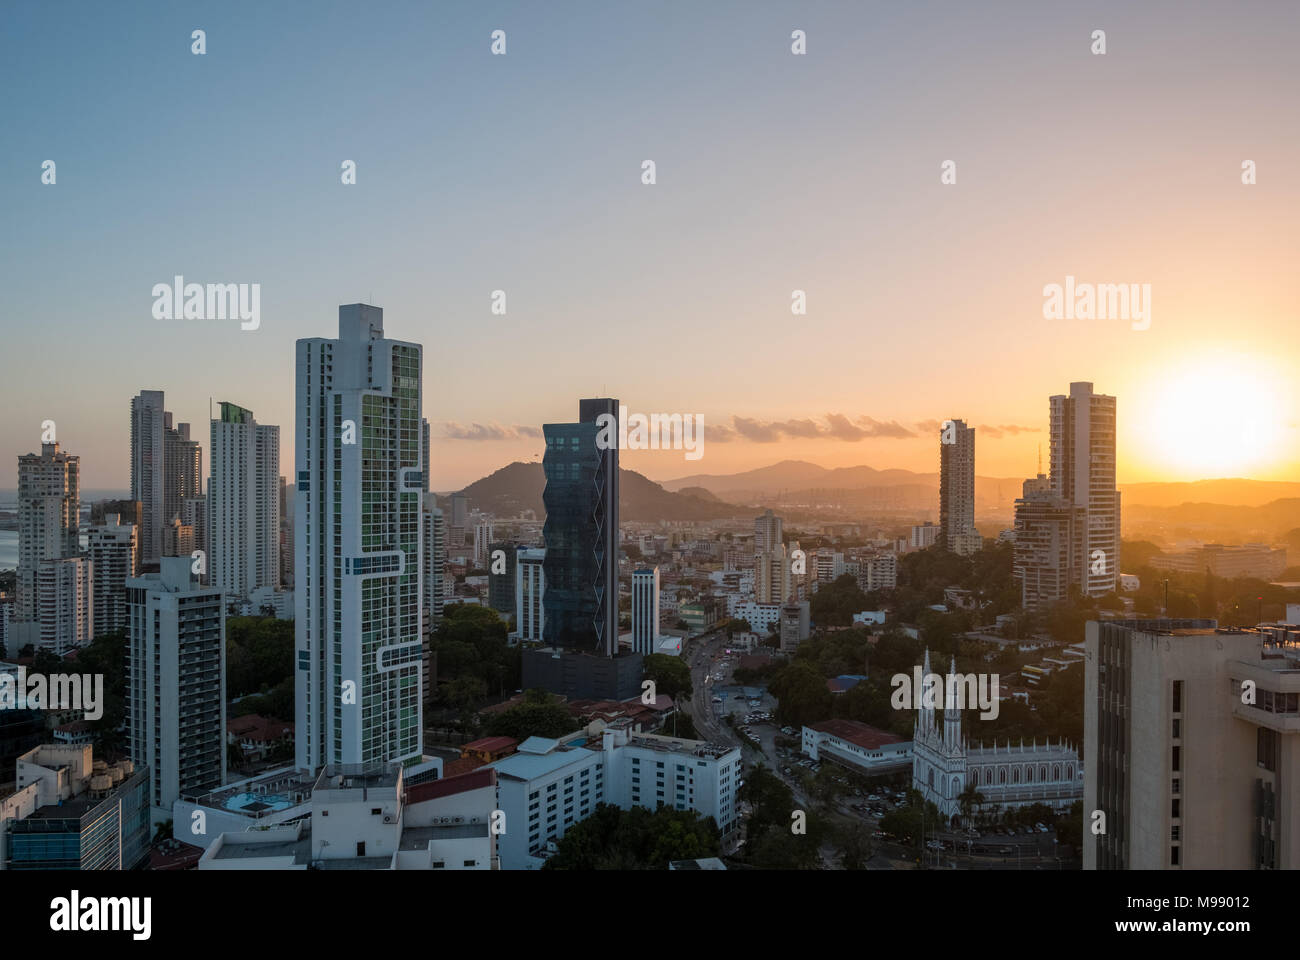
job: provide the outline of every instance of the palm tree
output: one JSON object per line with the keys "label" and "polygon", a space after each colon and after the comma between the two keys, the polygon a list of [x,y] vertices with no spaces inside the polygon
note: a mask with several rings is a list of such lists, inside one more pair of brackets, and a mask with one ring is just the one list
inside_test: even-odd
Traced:
{"label": "palm tree", "polygon": [[972,810],[981,806],[985,802],[985,797],[979,790],[975,783],[969,782],[958,797],[960,812],[963,824],[969,826]]}

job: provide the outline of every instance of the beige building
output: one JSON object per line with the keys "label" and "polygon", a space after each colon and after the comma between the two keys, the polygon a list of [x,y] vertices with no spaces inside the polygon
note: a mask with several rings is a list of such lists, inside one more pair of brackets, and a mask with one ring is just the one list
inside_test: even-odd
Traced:
{"label": "beige building", "polygon": [[[1300,763],[1300,629],[1281,625],[1245,630],[1217,628],[1212,619],[1089,622],[1086,641],[1085,726],[1084,867],[1088,869],[1289,869],[1300,866],[1300,795],[1295,786]],[[1105,832],[1092,833],[1101,813]]]}

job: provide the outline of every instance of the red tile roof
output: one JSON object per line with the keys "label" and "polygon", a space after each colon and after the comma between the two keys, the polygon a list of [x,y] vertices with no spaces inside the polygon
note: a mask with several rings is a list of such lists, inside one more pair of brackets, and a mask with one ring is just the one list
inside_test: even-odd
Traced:
{"label": "red tile roof", "polygon": [[461,746],[462,752],[471,751],[494,753],[509,749],[513,750],[520,742],[514,738],[503,736],[495,736],[483,738]]}
{"label": "red tile roof", "polygon": [[492,767],[485,767],[469,773],[444,778],[415,785],[406,790],[406,803],[419,803],[438,798],[496,785],[496,769]]}
{"label": "red tile roof", "polygon": [[845,741],[869,750],[879,749],[882,745],[904,742],[903,738],[859,722],[841,719],[834,719],[810,725],[810,728],[816,731],[829,734]]}

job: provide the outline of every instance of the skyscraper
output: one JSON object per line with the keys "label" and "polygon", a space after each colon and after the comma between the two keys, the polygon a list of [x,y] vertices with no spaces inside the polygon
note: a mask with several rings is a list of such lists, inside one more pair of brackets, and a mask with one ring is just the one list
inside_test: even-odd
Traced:
{"label": "skyscraper", "polygon": [[516,562],[515,609],[516,630],[511,638],[520,642],[542,642],[544,638],[544,605],[545,581],[544,568],[545,550],[537,548],[521,548],[517,551]]}
{"label": "skyscraper", "polygon": [[226,771],[225,611],[220,589],[201,587],[189,557],[160,557],[160,572],[127,580],[128,622],[126,713],[131,759],[138,765],[148,767],[152,778],[150,789],[155,824],[171,818],[173,802],[182,794],[202,794],[224,783]]}
{"label": "skyscraper", "polygon": [[424,526],[422,548],[423,580],[422,584],[425,630],[435,631],[442,618],[444,606],[444,569],[446,561],[446,525],[444,513],[437,505],[436,494],[425,492],[422,498],[423,505],[422,522]]}
{"label": "skyscraper", "polygon": [[1093,384],[1086,382],[1070,383],[1070,394],[1050,397],[1050,482],[1052,491],[1067,503],[1084,510],[1084,523],[1079,551],[1083,559],[1079,572],[1081,591],[1090,596],[1100,596],[1116,590],[1120,559],[1120,494],[1116,487],[1116,397],[1093,394]]}
{"label": "skyscraper", "polygon": [[940,535],[947,550],[960,555],[968,555],[980,549],[983,543],[974,523],[975,489],[975,429],[968,427],[962,420],[949,420],[942,425],[940,436],[941,463],[940,480]]}
{"label": "skyscraper", "polygon": [[62,656],[79,647],[87,645],[93,638],[94,614],[94,588],[90,561],[83,556],[41,560],[38,571],[38,614],[40,625],[40,648],[57,656]]}
{"label": "skyscraper", "polygon": [[210,474],[208,486],[208,583],[240,598],[259,588],[280,586],[279,426],[257,424],[251,411],[228,402],[220,403],[220,418],[210,421]]}
{"label": "skyscraper", "polygon": [[660,630],[659,602],[660,584],[659,567],[635,569],[632,578],[632,650],[644,655],[655,654]]}
{"label": "skyscraper", "polygon": [[783,542],[783,521],[781,517],[775,515],[771,509],[767,509],[764,513],[755,519],[754,524],[755,533],[754,548],[756,554],[774,548]]}
{"label": "skyscraper", "polygon": [[[580,400],[578,422],[543,425],[546,449],[543,461],[546,483],[542,497],[547,512],[543,530],[545,545],[545,636],[555,646],[612,656],[616,652],[618,639],[618,553],[619,547],[618,400],[603,398]],[[597,435],[614,439],[599,444]],[[604,430],[597,420],[604,415]]]}
{"label": "skyscraper", "polygon": [[493,541],[488,546],[487,566],[488,570],[488,591],[489,605],[506,619],[515,612],[516,567],[519,544],[513,541]]}
{"label": "skyscraper", "polygon": [[190,424],[182,423],[173,426],[172,415],[164,409],[164,391],[145,390],[131,400],[131,498],[141,502],[142,529],[138,538],[142,564],[155,564],[167,551],[167,528],[174,519],[182,519],[184,500],[202,497],[202,453],[198,441],[190,439]]}
{"label": "skyscraper", "polygon": [[137,529],[135,525],[121,523],[118,514],[108,514],[103,523],[90,527],[88,534],[88,557],[92,565],[93,591],[94,632],[96,638],[126,627],[129,613],[126,594],[126,580],[136,575]]}
{"label": "skyscraper", "polygon": [[197,439],[190,439],[190,423],[178,423],[173,429],[171,413],[164,413],[164,489],[163,519],[165,525],[176,519],[183,520],[183,505],[186,500],[200,498],[203,494],[202,450]]}
{"label": "skyscraper", "polygon": [[295,543],[297,766],[313,769],[327,763],[379,763],[419,758],[422,753],[422,512],[421,346],[384,337],[382,309],[364,303],[339,306],[339,339],[301,339],[296,344]]}
{"label": "skyscraper", "polygon": [[39,565],[43,560],[74,557],[80,554],[79,534],[80,510],[79,457],[61,452],[57,443],[42,443],[41,453],[19,456],[18,499],[19,525],[19,554],[15,619],[19,621],[35,621],[38,613],[37,584]]}
{"label": "skyscraper", "polygon": [[162,391],[145,390],[131,400],[131,498],[141,503],[142,524],[138,539],[141,565],[157,563],[163,552],[163,526],[168,519],[164,512],[164,445],[165,427],[164,395]]}

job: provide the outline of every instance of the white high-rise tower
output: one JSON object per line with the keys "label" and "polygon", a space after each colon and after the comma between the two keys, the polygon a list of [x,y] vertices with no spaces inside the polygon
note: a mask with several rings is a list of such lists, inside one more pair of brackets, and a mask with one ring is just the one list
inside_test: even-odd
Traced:
{"label": "white high-rise tower", "polygon": [[221,402],[219,419],[211,420],[207,519],[208,583],[240,598],[261,587],[279,588],[280,584],[279,426],[256,424],[252,412],[232,403]]}
{"label": "white high-rise tower", "polygon": [[1050,398],[1050,485],[1052,493],[1069,505],[1084,510],[1083,526],[1075,554],[1082,593],[1098,596],[1114,591],[1117,585],[1120,557],[1120,494],[1116,487],[1116,397],[1093,394],[1093,384],[1086,382],[1073,382],[1068,396],[1058,395]]}
{"label": "white high-rise tower", "polygon": [[43,443],[41,453],[19,456],[19,555],[15,620],[35,622],[38,613],[37,586],[40,563],[45,560],[79,556],[79,515],[80,511],[79,458],[60,451],[58,443]]}
{"label": "white high-rise tower", "polygon": [[417,344],[384,338],[382,309],[362,304],[339,306],[339,339],[301,339],[296,344],[295,551],[297,766],[314,769],[326,763],[367,764],[417,759],[422,755],[422,461],[421,398],[422,348]]}

